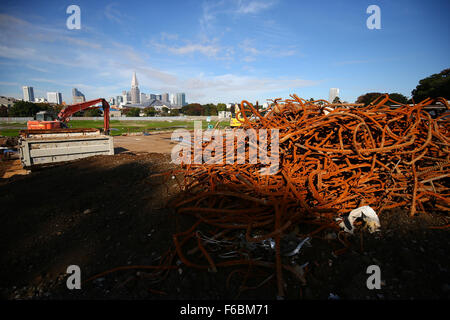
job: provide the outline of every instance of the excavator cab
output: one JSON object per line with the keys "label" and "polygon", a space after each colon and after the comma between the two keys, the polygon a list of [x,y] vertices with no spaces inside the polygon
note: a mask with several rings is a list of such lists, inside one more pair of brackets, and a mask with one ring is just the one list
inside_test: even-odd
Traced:
{"label": "excavator cab", "polygon": [[28,130],[46,130],[57,129],[61,128],[61,123],[58,121],[53,113],[49,111],[41,111],[36,114],[35,119],[36,120],[28,121],[27,126]]}
{"label": "excavator cab", "polygon": [[55,114],[49,111],[41,111],[37,113],[35,117],[35,120],[40,121],[54,121],[56,118]]}

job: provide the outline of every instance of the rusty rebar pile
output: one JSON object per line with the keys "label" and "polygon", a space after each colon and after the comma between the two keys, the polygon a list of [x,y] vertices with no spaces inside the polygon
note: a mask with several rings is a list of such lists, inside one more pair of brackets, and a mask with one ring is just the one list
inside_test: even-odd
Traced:
{"label": "rusty rebar pile", "polygon": [[[427,99],[412,106],[398,104],[385,95],[365,107],[329,104],[326,100],[306,101],[293,94],[292,99],[282,101],[278,99],[264,116],[246,100],[241,103],[241,113],[244,118],[242,129],[279,129],[279,167],[273,174],[261,175],[261,169],[268,166],[263,163],[237,163],[239,153],[232,149],[235,164],[226,164],[226,158],[231,154],[226,149],[227,141],[223,141],[223,164],[184,164],[181,171],[184,181],[178,183],[183,191],[174,203],[177,213],[194,216],[194,224],[187,230],[173,235],[175,248],[162,256],[159,266],[124,266],[94,276],[90,280],[114,271],[138,268],[156,270],[146,277],[154,278],[156,283],[161,282],[170,270],[178,268],[180,262],[186,266],[214,272],[220,267],[243,266],[229,273],[227,285],[233,277],[241,276],[242,283],[240,290],[259,288],[275,278],[277,282],[278,297],[283,297],[285,289],[284,270],[305,284],[303,261],[297,255],[303,244],[326,229],[338,230],[338,240],[345,246],[334,254],[346,251],[348,242],[336,219],[348,215],[351,210],[363,205],[370,205],[378,214],[387,209],[401,207],[413,214],[439,211],[447,219],[450,206],[450,187],[448,177],[450,173],[450,124],[444,115],[433,119],[424,108],[436,102],[449,109],[446,99]],[[253,148],[260,150],[260,145],[249,140],[245,148],[247,158]],[[201,142],[203,152],[211,147],[211,142]],[[160,174],[168,178],[177,173],[172,171]],[[256,285],[249,285],[250,278],[259,278]],[[389,101],[401,106],[395,109],[388,106]],[[269,154],[274,153],[270,145]],[[177,256],[179,261],[173,264]]]}
{"label": "rusty rebar pile", "polygon": [[[424,107],[437,102],[448,108],[447,101],[441,98],[433,100],[427,99],[412,106],[402,105],[391,100],[388,95],[382,96],[366,107],[330,104],[324,100],[306,101],[293,94],[292,99],[282,101],[276,100],[270,111],[263,116],[247,101],[241,102],[241,113],[245,119],[241,129],[279,129],[279,170],[273,175],[261,175],[260,170],[265,164],[192,164],[184,166],[184,197],[176,202],[177,212],[195,216],[198,220],[188,231],[173,235],[177,254],[186,265],[215,271],[217,267],[243,264],[276,268],[279,296],[283,296],[283,268],[302,280],[301,273],[283,261],[282,240],[293,233],[299,236],[298,225],[316,225],[316,229],[301,235],[310,236],[326,228],[338,229],[336,219],[363,205],[369,205],[379,214],[386,209],[402,207],[410,211],[411,215],[422,212],[437,211],[448,213],[450,206],[448,177],[450,173],[450,124],[443,116],[433,119]],[[243,244],[263,244],[270,240],[275,253],[274,261],[263,261]],[[194,263],[190,260],[193,252],[201,253]],[[395,109],[388,106],[389,101],[401,106]],[[247,153],[256,146],[251,144],[246,149]],[[204,236],[199,230],[208,230],[208,236]],[[208,148],[208,143],[203,143],[203,149]]]}

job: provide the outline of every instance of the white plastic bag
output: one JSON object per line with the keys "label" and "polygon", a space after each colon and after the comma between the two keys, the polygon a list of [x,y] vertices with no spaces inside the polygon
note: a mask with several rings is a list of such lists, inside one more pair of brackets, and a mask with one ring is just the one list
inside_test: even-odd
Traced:
{"label": "white plastic bag", "polygon": [[354,229],[353,224],[356,219],[361,218],[365,221],[371,233],[378,231],[381,226],[379,219],[375,211],[369,206],[363,206],[358,208],[351,211],[348,217],[343,220],[339,225],[341,227],[347,232],[353,234]]}

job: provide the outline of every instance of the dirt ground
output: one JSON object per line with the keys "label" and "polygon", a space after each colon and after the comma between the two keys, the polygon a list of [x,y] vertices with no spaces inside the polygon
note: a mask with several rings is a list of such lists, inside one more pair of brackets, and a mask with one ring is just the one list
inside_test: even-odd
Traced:
{"label": "dirt ground", "polygon": [[177,143],[171,141],[172,132],[163,132],[159,133],[149,133],[149,135],[123,136],[114,136],[114,145],[116,149],[116,153],[127,151],[136,152],[163,153],[170,153],[173,147]]}
{"label": "dirt ground", "polygon": [[[80,266],[83,280],[114,267],[133,265],[157,265],[161,255],[173,246],[172,234],[186,229],[194,222],[188,217],[176,215],[170,205],[170,199],[178,192],[174,179],[165,184],[162,177],[148,178],[151,174],[173,169],[169,154],[153,153],[133,153],[124,151],[116,156],[99,156],[0,180],[0,293],[2,299],[264,299],[275,300],[277,295],[275,277],[270,278],[273,270],[253,270],[255,285],[268,278],[267,282],[257,289],[239,292],[244,278],[236,272],[227,286],[226,280],[233,268],[220,268],[216,274],[197,270],[180,264],[177,270],[170,271],[165,281],[154,283],[146,270],[125,270],[106,275],[83,285],[82,289],[70,291],[66,286],[66,267],[73,264]],[[364,233],[362,246],[360,235],[353,236],[349,251],[337,257],[333,256],[332,250],[342,247],[336,240],[325,240],[327,231],[311,240],[311,246],[305,246],[298,256],[299,263],[309,262],[304,285],[286,273],[285,281],[288,299],[328,299],[331,293],[343,299],[446,299],[450,298],[449,265],[449,231],[428,228],[445,222],[442,214],[437,213],[410,218],[406,212],[398,210],[381,214],[381,232],[374,234]],[[378,265],[381,270],[382,286],[381,290],[369,290],[366,285],[368,265]],[[131,149],[131,144],[122,145]]]}

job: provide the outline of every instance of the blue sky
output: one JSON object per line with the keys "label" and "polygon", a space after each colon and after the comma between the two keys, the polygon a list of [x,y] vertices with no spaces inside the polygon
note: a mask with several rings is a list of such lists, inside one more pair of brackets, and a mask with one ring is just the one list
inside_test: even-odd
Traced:
{"label": "blue sky", "polygon": [[[185,92],[187,102],[232,102],[244,99],[263,102],[277,97],[286,98],[293,93],[305,98],[328,98],[329,87],[339,87],[341,99],[352,102],[361,94],[372,91],[401,93],[409,97],[420,79],[450,67],[449,19],[450,1],[415,1],[411,0],[381,1],[333,1],[233,0],[211,1],[192,0],[174,1],[31,1],[3,1],[0,10],[0,95],[22,98],[22,85],[34,86],[35,97],[45,97],[48,91],[62,91],[64,101],[71,102],[71,88],[76,87],[90,99],[120,95],[123,90],[129,90],[132,72],[136,71],[142,93]],[[70,30],[66,28],[67,6],[77,4],[81,10],[81,30]],[[366,27],[367,7],[374,4],[381,8],[381,30],[370,30]]]}

